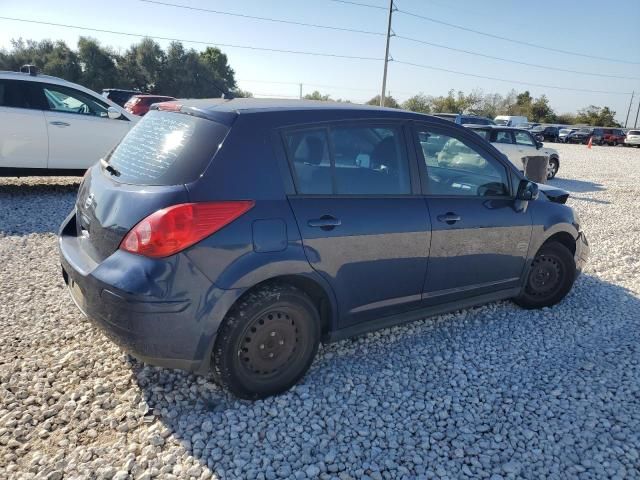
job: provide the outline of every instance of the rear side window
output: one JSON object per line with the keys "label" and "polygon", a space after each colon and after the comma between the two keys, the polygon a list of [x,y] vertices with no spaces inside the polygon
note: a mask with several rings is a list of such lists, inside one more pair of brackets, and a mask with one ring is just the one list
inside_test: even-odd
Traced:
{"label": "rear side window", "polygon": [[514,144],[513,139],[510,131],[492,131],[491,140],[491,142],[495,143],[510,144]]}
{"label": "rear side window", "polygon": [[405,151],[402,133],[399,128],[387,126],[339,126],[327,129],[323,128],[285,133],[285,140],[295,175],[298,193],[307,194],[372,195],[398,195],[411,193],[409,162]]}
{"label": "rear side window", "polygon": [[213,121],[184,114],[171,112],[151,111],[134,126],[109,156],[108,161],[121,175],[112,177],[124,183],[144,185],[174,185],[188,183],[197,179],[203,172],[223,141],[229,130],[226,126]]}
{"label": "rear side window", "polygon": [[5,107],[32,109],[38,109],[38,107],[33,100],[32,89],[30,82],[15,80],[0,80],[0,106]]}

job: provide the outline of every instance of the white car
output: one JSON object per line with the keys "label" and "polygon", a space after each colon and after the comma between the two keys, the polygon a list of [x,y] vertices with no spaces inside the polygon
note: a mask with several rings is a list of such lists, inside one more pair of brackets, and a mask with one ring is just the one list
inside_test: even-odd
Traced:
{"label": "white car", "polygon": [[628,131],[625,137],[624,144],[624,146],[631,146],[640,147],[640,130],[634,129]]}
{"label": "white car", "polygon": [[524,171],[524,166],[523,157],[545,155],[549,160],[547,174],[547,179],[551,179],[555,177],[559,169],[560,165],[559,155],[556,149],[550,148],[544,146],[542,142],[537,141],[529,131],[524,129],[498,126],[484,126],[468,125],[473,131],[488,141],[507,157],[519,170]]}
{"label": "white car", "polygon": [[0,72],[0,176],[28,175],[79,174],[104,157],[134,125],[138,118],[99,94],[81,86],[56,77],[35,74],[33,68],[29,72]]}
{"label": "white car", "polygon": [[529,123],[527,117],[523,116],[501,115],[495,117],[494,121],[496,125],[514,127],[519,127],[524,128],[524,125]]}

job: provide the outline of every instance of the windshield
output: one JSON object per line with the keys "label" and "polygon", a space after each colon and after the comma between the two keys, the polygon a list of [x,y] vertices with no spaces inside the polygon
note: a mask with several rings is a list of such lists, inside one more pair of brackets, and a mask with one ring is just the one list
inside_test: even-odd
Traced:
{"label": "windshield", "polygon": [[568,134],[572,132],[574,130],[568,129],[562,129],[558,132],[561,134]]}
{"label": "windshield", "polygon": [[578,130],[580,131],[578,132],[585,133],[591,133],[592,129],[586,128],[582,128]]}
{"label": "windshield", "polygon": [[627,135],[640,135],[640,130],[630,130]]}

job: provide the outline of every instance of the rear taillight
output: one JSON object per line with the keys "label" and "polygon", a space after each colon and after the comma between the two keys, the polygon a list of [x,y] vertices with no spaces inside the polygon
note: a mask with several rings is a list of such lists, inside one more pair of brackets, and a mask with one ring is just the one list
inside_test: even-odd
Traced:
{"label": "rear taillight", "polygon": [[221,229],[251,209],[254,205],[254,201],[223,201],[219,202],[179,204],[157,211],[141,221],[125,236],[120,245],[120,249],[133,253],[156,258],[170,256],[183,250]]}

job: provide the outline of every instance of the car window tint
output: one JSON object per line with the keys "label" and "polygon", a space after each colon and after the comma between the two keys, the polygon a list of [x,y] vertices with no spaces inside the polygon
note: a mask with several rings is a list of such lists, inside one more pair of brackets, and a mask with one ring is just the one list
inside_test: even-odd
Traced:
{"label": "car window tint", "polygon": [[107,105],[99,101],[92,96],[83,92],[73,89],[61,86],[48,84],[42,86],[49,110],[58,112],[78,114],[101,117],[107,117]]}
{"label": "car window tint", "polygon": [[32,109],[37,107],[32,100],[32,97],[30,93],[29,82],[13,80],[0,80],[0,106],[6,107]]}
{"label": "car window tint", "polygon": [[418,133],[427,170],[426,187],[429,194],[447,196],[459,195],[470,196],[509,196],[507,169],[497,159],[481,153],[464,141],[438,132],[431,132],[425,129],[419,129]]}
{"label": "car window tint", "polygon": [[527,132],[518,131],[514,132],[514,133],[516,144],[521,145],[531,146],[535,146],[530,136]]}
{"label": "car window tint", "polygon": [[508,144],[513,144],[513,140],[512,137],[511,132],[505,131],[495,131],[493,132],[492,133],[492,139],[491,141],[495,143]]}
{"label": "car window tint", "polygon": [[330,161],[327,133],[325,129],[314,129],[287,133],[284,137],[295,173],[298,193],[309,194],[332,194],[332,187]]}
{"label": "car window tint", "polygon": [[335,127],[330,130],[330,134],[335,156],[335,177],[337,194],[410,194],[410,177],[408,159],[404,151],[402,136],[399,129],[391,127]]}

